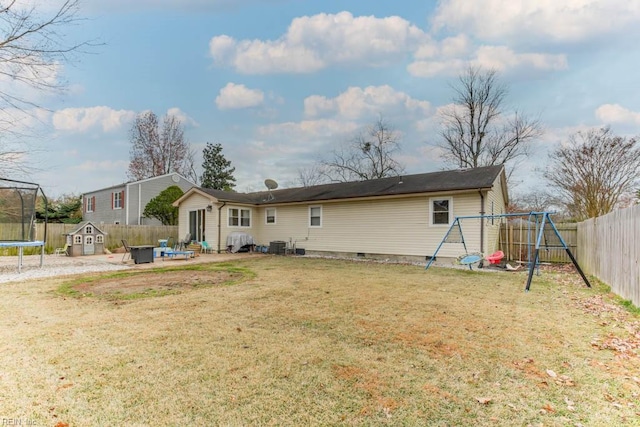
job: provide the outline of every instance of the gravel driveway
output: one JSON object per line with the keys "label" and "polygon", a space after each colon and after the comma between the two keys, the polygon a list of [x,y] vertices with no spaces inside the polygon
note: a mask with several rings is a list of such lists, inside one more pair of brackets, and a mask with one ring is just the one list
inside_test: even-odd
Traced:
{"label": "gravel driveway", "polygon": [[189,263],[216,262],[241,259],[239,258],[266,256],[262,254],[201,254],[189,260],[179,257],[169,260],[155,259],[153,263],[135,265],[130,259],[122,263],[122,254],[114,253],[115,254],[73,257],[45,255],[42,268],[40,265],[40,255],[23,256],[22,272],[18,274],[18,256],[0,256],[0,283],[18,281],[25,282],[41,278],[88,273],[133,269],[156,268],[164,266],[174,266]]}

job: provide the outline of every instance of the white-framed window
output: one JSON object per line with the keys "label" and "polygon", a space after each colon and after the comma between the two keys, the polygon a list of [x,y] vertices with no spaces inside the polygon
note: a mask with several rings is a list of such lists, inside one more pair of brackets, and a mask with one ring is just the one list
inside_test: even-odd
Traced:
{"label": "white-framed window", "polygon": [[104,243],[104,236],[100,234],[99,234],[95,236],[95,241],[97,244],[101,244]]}
{"label": "white-framed window", "polygon": [[115,220],[114,223],[114,225],[120,225],[120,221],[119,220]]}
{"label": "white-framed window", "polygon": [[84,233],[87,234],[93,234],[94,230],[92,226],[91,225],[87,225],[85,228]]}
{"label": "white-framed window", "polygon": [[113,198],[113,209],[122,209],[123,205],[123,192],[114,192],[112,196]]}
{"label": "white-framed window", "polygon": [[94,243],[94,241],[93,236],[87,235],[89,236],[85,236],[85,245],[93,245]]}
{"label": "white-framed window", "polygon": [[450,225],[453,218],[452,211],[453,213],[453,202],[452,198],[430,198],[430,225]]}
{"label": "white-framed window", "polygon": [[309,209],[309,227],[322,227],[322,206],[310,206]]}
{"label": "white-framed window", "polygon": [[276,224],[276,208],[266,208],[265,211],[265,223],[268,224]]}
{"label": "white-framed window", "polygon": [[251,209],[229,208],[228,213],[228,223],[229,227],[251,227]]}
{"label": "white-framed window", "polygon": [[94,212],[95,208],[95,197],[87,197],[86,202],[86,211],[89,212]]}
{"label": "white-framed window", "polygon": [[83,240],[82,239],[82,235],[74,235],[74,244],[82,244]]}

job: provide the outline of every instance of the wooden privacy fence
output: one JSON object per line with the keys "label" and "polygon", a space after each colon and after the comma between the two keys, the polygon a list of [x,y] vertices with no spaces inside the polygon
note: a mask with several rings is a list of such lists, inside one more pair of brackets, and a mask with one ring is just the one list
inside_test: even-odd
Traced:
{"label": "wooden privacy fence", "polygon": [[[126,239],[129,245],[158,245],[158,240],[170,238],[172,244],[178,240],[178,226],[158,226],[105,224],[96,226],[101,230],[107,234],[105,238],[105,247],[111,250],[122,246],[121,240]],[[47,224],[47,240],[45,248],[47,253],[52,253],[55,248],[59,248],[64,246],[66,237],[65,234],[77,229],[79,224]],[[36,239],[43,239],[44,235],[44,224],[40,223],[36,225],[35,235]],[[18,224],[11,224],[13,225],[2,224],[2,226],[21,226]]]}
{"label": "wooden privacy fence", "polygon": [[628,208],[614,211],[606,215],[584,221],[578,224],[578,261],[585,273],[592,274],[609,285],[614,293],[627,300],[631,300],[635,306],[640,307],[640,204]]}
{"label": "wooden privacy fence", "polygon": [[[500,232],[499,248],[504,252],[507,259],[513,261],[518,261],[527,262],[533,255],[537,238],[535,227],[535,223],[530,223],[527,221],[511,221],[505,224],[502,224]],[[577,223],[562,223],[555,224],[558,231],[575,257],[579,249],[577,243],[578,239],[577,234]],[[564,248],[557,248],[557,247],[546,249],[544,240],[540,247],[539,258],[540,262],[563,263],[571,262]],[[557,244],[557,240],[554,235],[553,242],[549,242],[550,245]]]}

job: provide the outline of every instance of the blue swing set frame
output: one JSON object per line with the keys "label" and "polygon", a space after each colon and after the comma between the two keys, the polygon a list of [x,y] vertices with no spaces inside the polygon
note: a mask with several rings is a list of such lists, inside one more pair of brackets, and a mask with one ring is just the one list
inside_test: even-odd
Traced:
{"label": "blue swing set frame", "polygon": [[[425,267],[425,270],[431,266],[443,244],[447,243],[447,239],[452,231],[457,227],[460,232],[460,241],[456,243],[462,243],[466,254],[467,249],[460,221],[466,219],[491,219],[515,217],[529,217],[529,228],[533,224],[536,237],[535,245],[533,251],[530,239],[533,233],[527,233],[528,243],[527,247],[528,257],[528,275],[525,290],[529,292],[534,272],[539,266],[539,251],[544,239],[544,248],[556,247],[564,249],[578,272],[582,278],[587,287],[592,287],[565,241],[560,234],[553,221],[550,216],[551,212],[529,212],[527,213],[515,213],[488,215],[462,216],[456,216],[434,253],[429,259]],[[552,230],[561,244],[557,246],[551,246],[544,233],[546,225]]]}

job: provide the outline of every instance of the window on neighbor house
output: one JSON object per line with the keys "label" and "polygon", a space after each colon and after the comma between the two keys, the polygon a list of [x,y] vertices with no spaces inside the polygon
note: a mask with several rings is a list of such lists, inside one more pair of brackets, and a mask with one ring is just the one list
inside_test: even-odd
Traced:
{"label": "window on neighbor house", "polygon": [[321,227],[322,225],[322,207],[320,206],[313,206],[309,207],[309,226],[312,227]]}
{"label": "window on neighbor house", "polygon": [[431,225],[446,225],[450,224],[452,200],[448,198],[446,199],[431,199]]}
{"label": "window on neighbor house", "polygon": [[112,194],[113,202],[113,209],[122,209],[123,205],[123,192],[115,192]]}
{"label": "window on neighbor house", "polygon": [[251,210],[247,209],[229,208],[228,213],[228,225],[231,227],[251,227]]}
{"label": "window on neighbor house", "polygon": [[94,212],[95,208],[95,197],[88,197],[86,200],[86,211],[89,212]]}
{"label": "window on neighbor house", "polygon": [[267,208],[265,211],[266,220],[266,224],[275,224],[276,222],[276,209],[274,208]]}

